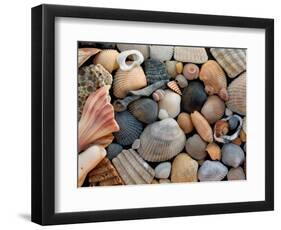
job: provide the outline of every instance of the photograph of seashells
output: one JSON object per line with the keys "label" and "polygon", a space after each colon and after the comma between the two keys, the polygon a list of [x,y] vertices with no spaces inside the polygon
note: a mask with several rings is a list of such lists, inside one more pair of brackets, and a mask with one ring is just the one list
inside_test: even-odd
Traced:
{"label": "photograph of seashells", "polygon": [[91,42],[79,41],[78,47],[78,187],[148,184],[159,184],[216,181],[246,180],[246,49],[205,47],[195,47],[164,45],[130,44]]}

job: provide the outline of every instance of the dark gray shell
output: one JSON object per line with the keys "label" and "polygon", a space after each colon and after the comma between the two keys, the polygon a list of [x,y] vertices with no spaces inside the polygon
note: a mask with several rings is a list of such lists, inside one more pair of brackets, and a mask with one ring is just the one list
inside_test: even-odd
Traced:
{"label": "dark gray shell", "polygon": [[225,178],[226,174],[227,176],[228,171],[227,167],[222,164],[222,163],[218,161],[214,161],[206,160],[199,169],[198,174],[198,179],[201,181],[220,181]]}
{"label": "dark gray shell", "polygon": [[245,159],[245,155],[241,147],[235,144],[229,143],[228,144],[224,144],[224,145],[222,148],[222,162],[226,165],[236,168],[243,163]]}
{"label": "dark gray shell", "polygon": [[201,111],[201,109],[207,99],[207,95],[205,91],[204,86],[203,84],[197,81],[191,81],[185,89],[184,89],[181,102],[181,106],[184,112],[191,113],[196,110],[199,111]]}
{"label": "dark gray shell", "polygon": [[143,124],[135,118],[132,114],[127,111],[123,111],[123,112],[116,113],[115,118],[120,128],[120,130],[119,131],[114,133],[115,138],[117,143],[123,146],[127,146],[132,144],[136,140],[134,139],[138,139],[143,130]]}
{"label": "dark gray shell", "polygon": [[165,64],[161,61],[154,59],[148,59],[144,62],[144,66],[145,74],[146,75],[148,84],[152,84],[158,81],[165,80],[169,80],[170,77],[167,72]]}
{"label": "dark gray shell", "polygon": [[107,153],[107,158],[111,160],[117,156],[123,149],[123,147],[119,144],[115,143],[111,143],[106,149]]}

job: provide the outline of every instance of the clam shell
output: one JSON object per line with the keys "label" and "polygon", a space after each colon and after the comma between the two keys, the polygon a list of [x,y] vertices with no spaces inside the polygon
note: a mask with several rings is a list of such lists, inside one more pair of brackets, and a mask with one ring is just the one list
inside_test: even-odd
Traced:
{"label": "clam shell", "polygon": [[171,81],[167,83],[167,87],[173,91],[180,95],[182,95],[181,91],[179,87],[176,82],[177,81]]}
{"label": "clam shell", "polygon": [[176,83],[178,84],[180,88],[184,88],[188,86],[188,82],[184,76],[180,74],[181,75],[177,75],[175,79]]}
{"label": "clam shell", "polygon": [[114,133],[115,138],[117,143],[123,146],[127,146],[133,144],[134,140],[139,138],[139,137],[143,130],[143,126],[141,122],[136,119],[132,114],[127,111],[123,111],[115,114],[115,118],[120,128],[120,131]]}
{"label": "clam shell", "polygon": [[227,175],[227,179],[230,180],[245,180],[246,178],[244,171],[241,167],[237,167],[239,168],[231,168],[228,173]]}
{"label": "clam shell", "polygon": [[181,106],[183,111],[189,113],[190,113],[196,110],[199,111],[200,111],[203,105],[207,99],[207,96],[202,83],[195,81],[193,81],[188,84],[188,85],[184,90],[182,94]]}
{"label": "clam shell", "polygon": [[178,124],[182,130],[183,130],[185,134],[187,134],[193,131],[193,126],[190,115],[187,113],[184,112],[180,113],[177,119]]}
{"label": "clam shell", "polygon": [[136,153],[137,152],[131,149],[130,149],[128,150],[124,150],[115,158],[111,161],[117,170],[119,174],[125,183],[125,184],[129,185],[134,184],[151,184],[155,175],[155,171]]}
{"label": "clam shell", "polygon": [[96,54],[102,50],[95,48],[79,48],[78,51],[78,67],[79,67],[85,63],[90,57]]}
{"label": "clam shell", "polygon": [[212,95],[214,96],[209,96],[207,100],[203,106],[201,110],[202,115],[203,115],[210,124],[212,124],[216,122],[218,120],[224,115],[225,108],[225,104],[218,96]]}
{"label": "clam shell", "polygon": [[[117,62],[121,70],[126,71],[128,71],[137,66],[140,66],[144,60],[142,53],[137,50],[128,50],[121,52],[117,57]],[[131,58],[132,56],[133,62],[129,62],[131,63],[129,65],[126,61],[129,55]]]}
{"label": "clam shell", "polygon": [[188,154],[193,158],[197,160],[201,160],[205,158],[207,156],[207,152],[205,150],[207,146],[207,143],[203,140],[202,139],[198,134],[194,134],[194,135],[188,138],[185,145],[185,148]]}
{"label": "clam shell", "polygon": [[117,156],[123,149],[123,147],[119,144],[115,143],[111,143],[106,149],[107,153],[107,158],[111,160]]}
{"label": "clam shell", "polygon": [[163,99],[165,95],[165,91],[163,89],[159,89],[155,91],[152,95],[152,96],[155,101],[159,101]]}
{"label": "clam shell", "polygon": [[226,174],[227,176],[228,171],[227,167],[222,164],[222,163],[218,161],[214,161],[206,160],[199,169],[198,172],[198,179],[201,181],[220,181],[225,178]]}
{"label": "clam shell", "polygon": [[159,46],[155,45],[151,45],[150,48],[150,58],[152,59],[156,59],[162,61],[172,60],[170,59],[173,57],[174,47],[172,46],[162,46],[164,45]]}
{"label": "clam shell", "polygon": [[167,72],[169,76],[172,76],[170,77],[175,78],[177,75],[178,74],[176,70],[176,64],[179,62],[175,61],[166,61],[165,63]]}
{"label": "clam shell", "polygon": [[210,95],[216,94],[220,96],[224,101],[228,100],[227,90],[226,92],[227,83],[225,74],[222,69],[217,62],[213,60],[210,60],[208,61],[202,65],[199,75],[200,81],[201,79],[204,83],[206,92]]}
{"label": "clam shell", "polygon": [[199,67],[196,65],[192,63],[187,63],[189,64],[185,64],[183,68],[183,75],[184,75],[186,79],[191,80],[197,79],[199,75]]}
{"label": "clam shell", "polygon": [[226,103],[227,107],[232,111],[242,115],[246,115],[246,73],[244,73],[232,81],[228,87],[227,92],[228,90],[229,99]]}
{"label": "clam shell", "polygon": [[147,84],[146,77],[142,69],[142,67],[138,66],[139,67],[135,67],[129,71],[124,71],[120,69],[119,68],[115,74],[113,84],[113,93],[115,97],[120,98],[125,98],[129,91],[134,90],[136,90],[145,87]]}
{"label": "clam shell", "polygon": [[158,102],[159,108],[160,109],[166,110],[169,115],[169,117],[173,118],[177,116],[180,112],[180,108],[181,98],[178,94],[170,90],[165,90],[165,94],[163,99]]}
{"label": "clam shell", "polygon": [[220,160],[221,158],[221,150],[219,146],[214,142],[213,143],[209,143],[206,149],[206,151],[207,151],[209,155],[212,160]]}
{"label": "clam shell", "polygon": [[207,53],[205,49],[206,48],[194,47],[175,47],[174,50],[174,59],[178,61],[185,62],[187,62],[199,64],[205,63],[208,59]]}
{"label": "clam shell", "polygon": [[152,59],[147,59],[144,63],[144,68],[147,80],[147,81],[149,85],[161,80],[169,80],[170,77],[167,72],[166,67],[164,63],[158,60]]}
{"label": "clam shell", "polygon": [[128,109],[128,111],[132,114],[140,121],[144,123],[149,124],[157,120],[158,114],[158,104],[153,100],[149,98],[142,98],[140,99],[135,101],[129,104]]}
{"label": "clam shell", "polygon": [[122,52],[126,50],[137,50],[141,52],[145,60],[146,59],[149,57],[149,46],[147,45],[130,44],[117,44],[117,48],[118,48],[120,52]]}
{"label": "clam shell", "polygon": [[202,139],[207,142],[212,142],[213,140],[213,134],[212,129],[208,122],[199,112],[195,111],[192,113],[191,114],[191,119],[194,126],[196,130]]}
{"label": "clam shell", "polygon": [[210,51],[216,60],[225,71],[227,73],[228,77],[233,78],[237,76],[246,70],[246,50],[244,49],[236,49],[216,48],[211,48]]}
{"label": "clam shell", "polygon": [[176,70],[177,74],[181,74],[183,70],[183,63],[181,62],[177,62],[176,66]]}
{"label": "clam shell", "polygon": [[94,61],[93,59],[93,64],[98,65],[96,64],[100,64],[110,73],[111,73],[118,68],[117,58],[118,54],[119,54],[117,50],[109,49],[105,50],[103,50],[95,56]]}
{"label": "clam shell", "polygon": [[184,147],[186,139],[185,135],[178,125],[174,119],[170,118],[166,118],[166,119],[153,123],[147,126],[144,130],[140,137],[141,144],[138,150],[139,153],[142,158],[148,161],[156,162],[169,160],[176,155],[181,152]]}
{"label": "clam shell", "polygon": [[227,143],[229,144],[224,144],[222,148],[222,161],[225,165],[230,166],[236,168],[241,165],[244,161],[245,159],[245,155],[243,151],[240,146],[236,145],[237,144]]}

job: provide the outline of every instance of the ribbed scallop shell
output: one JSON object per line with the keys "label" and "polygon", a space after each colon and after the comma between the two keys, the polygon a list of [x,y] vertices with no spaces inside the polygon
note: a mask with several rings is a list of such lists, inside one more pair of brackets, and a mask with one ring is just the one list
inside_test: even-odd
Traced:
{"label": "ribbed scallop shell", "polygon": [[187,62],[199,64],[205,63],[208,59],[207,53],[205,49],[206,48],[194,47],[175,47],[174,50],[174,59],[178,61],[185,62]]}
{"label": "ribbed scallop shell", "polygon": [[246,70],[246,50],[242,49],[236,49],[216,48],[211,48],[210,51],[216,60],[222,67],[230,78],[233,78],[237,76]]}
{"label": "ribbed scallop shell", "polygon": [[124,98],[127,96],[128,92],[132,90],[136,90],[144,87],[148,84],[147,83],[146,77],[143,71],[142,67],[138,66],[139,67],[135,67],[129,71],[124,71],[120,69],[119,68],[115,74],[113,84],[113,94],[118,98]]}
{"label": "ribbed scallop shell", "polygon": [[107,71],[111,73],[118,68],[117,58],[118,54],[119,54],[117,50],[109,49],[105,50],[103,50],[95,56],[94,60],[93,61],[94,64],[101,64]]}
{"label": "ribbed scallop shell", "polygon": [[187,80],[193,80],[198,78],[199,74],[199,67],[196,65],[192,63],[187,63],[189,64],[185,64],[183,68],[183,74]]}
{"label": "ribbed scallop shell", "polygon": [[227,92],[228,90],[229,99],[226,103],[227,107],[232,111],[238,113],[242,115],[246,115],[246,73],[244,73],[232,81],[228,87]]}
{"label": "ribbed scallop shell", "polygon": [[193,125],[200,136],[204,141],[208,142],[212,142],[213,140],[213,134],[212,129],[208,122],[198,111],[194,111],[191,115],[191,118]]}
{"label": "ribbed scallop shell", "polygon": [[221,118],[224,114],[225,108],[225,104],[218,96],[214,95],[213,96],[209,96],[207,100],[203,106],[201,110],[202,115],[206,118],[209,123],[212,124],[214,123]]}
{"label": "ribbed scallop shell", "polygon": [[136,119],[132,114],[127,111],[123,111],[123,112],[116,113],[115,118],[120,128],[120,131],[114,133],[115,138],[117,143],[123,146],[127,146],[133,144],[134,140],[139,138],[143,130],[143,126],[141,122]]}
{"label": "ribbed scallop shell", "polygon": [[147,59],[144,63],[144,68],[147,80],[147,81],[149,85],[161,80],[169,80],[170,77],[167,72],[166,67],[164,63],[158,60],[154,59]]}
{"label": "ribbed scallop shell", "polygon": [[172,46],[163,46],[165,45],[159,46],[155,45],[151,45],[150,48],[150,58],[152,59],[156,59],[162,61],[172,60],[170,59],[173,57],[174,47]]}
{"label": "ribbed scallop shell", "polygon": [[220,181],[225,178],[228,172],[228,171],[227,167],[222,164],[222,163],[218,161],[214,161],[206,160],[199,169],[198,172],[198,179],[201,181]]}
{"label": "ribbed scallop shell", "polygon": [[96,54],[102,50],[95,48],[79,48],[78,51],[78,67],[79,67],[83,64],[92,56]]}
{"label": "ribbed scallop shell", "polygon": [[181,91],[176,81],[171,81],[167,83],[167,87],[173,91],[180,95],[182,95]]}
{"label": "ribbed scallop shell", "polygon": [[124,150],[115,158],[112,161],[119,174],[125,183],[125,184],[129,185],[138,184],[148,184],[152,183],[152,181],[155,175],[155,173],[154,169],[150,167],[148,163],[147,163],[139,156],[135,150],[131,149],[127,150]]}
{"label": "ribbed scallop shell", "polygon": [[121,52],[127,50],[137,50],[141,52],[145,60],[146,59],[149,57],[149,46],[147,45],[130,44],[129,44],[117,44],[117,47]]}
{"label": "ribbed scallop shell", "polygon": [[140,137],[141,144],[138,150],[139,153],[142,158],[148,161],[156,162],[168,160],[170,159],[182,151],[185,145],[186,138],[184,133],[180,128],[175,120],[171,118],[166,118],[166,119],[153,123],[147,126],[144,130]]}

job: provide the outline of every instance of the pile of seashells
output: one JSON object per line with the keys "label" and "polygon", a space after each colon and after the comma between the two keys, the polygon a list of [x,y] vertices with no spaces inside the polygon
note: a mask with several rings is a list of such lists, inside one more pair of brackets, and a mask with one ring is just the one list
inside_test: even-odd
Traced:
{"label": "pile of seashells", "polygon": [[78,142],[78,186],[97,186],[194,182],[230,180],[246,180],[246,50],[242,49],[214,48],[132,44],[121,44],[86,42],[79,42],[78,53],[78,117],[79,121]]}

